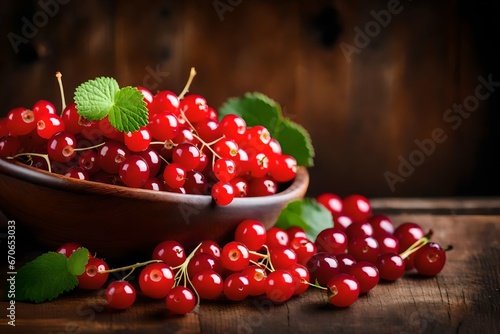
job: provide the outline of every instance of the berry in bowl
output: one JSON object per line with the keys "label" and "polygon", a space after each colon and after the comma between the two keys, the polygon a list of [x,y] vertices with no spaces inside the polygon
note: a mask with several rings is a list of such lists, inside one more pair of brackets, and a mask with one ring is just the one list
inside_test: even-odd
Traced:
{"label": "berry in bowl", "polygon": [[[281,211],[289,202],[305,195],[309,181],[306,165],[291,155],[283,153],[289,143],[277,140],[264,125],[246,123],[242,109],[248,110],[247,105],[268,106],[273,101],[254,94],[238,100],[232,99],[218,112],[209,106],[201,95],[184,95],[190,85],[178,96],[168,91],[161,91],[154,95],[142,87],[119,87],[112,78],[98,78],[80,85],[75,92],[75,102],[68,104],[59,116],[51,102],[40,100],[31,108],[14,108],[0,122],[0,210],[9,218],[17,221],[29,230],[40,244],[53,248],[68,242],[76,242],[90,248],[101,257],[118,258],[134,253],[149,254],[160,241],[171,239],[181,242],[188,250],[207,238],[222,243],[231,239],[237,224],[246,219],[259,219],[268,229],[274,224]],[[284,129],[298,126],[283,118]]]}

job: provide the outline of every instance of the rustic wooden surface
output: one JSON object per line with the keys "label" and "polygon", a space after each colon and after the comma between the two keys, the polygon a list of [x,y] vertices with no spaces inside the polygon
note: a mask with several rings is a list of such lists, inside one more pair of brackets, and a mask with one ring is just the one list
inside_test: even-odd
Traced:
{"label": "rustic wooden surface", "polygon": [[[194,0],[174,1],[153,0],[144,2],[87,0],[66,2],[16,53],[7,38],[0,40],[0,115],[5,115],[11,108],[22,105],[30,106],[38,99],[49,99],[58,106],[60,100],[54,73],[62,70],[68,100],[79,83],[100,76],[115,76],[121,85],[143,85],[154,91],[167,89],[180,93],[191,65],[199,72],[191,91],[204,95],[210,104],[217,107],[230,96],[238,96],[248,91],[262,91],[283,105],[285,114],[305,126],[311,134],[317,155],[310,192],[334,191],[342,195],[357,192],[372,196],[424,196],[499,195],[500,183],[500,160],[495,152],[500,140],[497,92],[486,100],[455,131],[443,119],[444,112],[474,93],[480,76],[494,75],[494,81],[500,81],[498,57],[498,6],[495,1],[449,0],[401,1],[401,10],[356,53],[346,58],[341,47],[342,43],[356,47],[356,28],[364,31],[367,24],[375,21],[372,12],[387,10],[389,0],[201,1]],[[448,138],[403,182],[390,189],[384,176],[385,171],[397,173],[400,155],[406,159],[417,147],[413,141],[427,139],[435,128],[443,128]],[[29,21],[41,8],[38,0],[4,1],[0,3],[0,35],[21,34],[24,17]],[[229,4],[225,11],[214,9],[214,2]]]}
{"label": "rustic wooden surface", "polygon": [[[393,283],[381,283],[350,307],[341,309],[328,306],[323,291],[312,289],[282,305],[275,305],[264,299],[257,298],[235,303],[224,301],[203,302],[196,311],[185,316],[169,315],[161,301],[151,301],[139,295],[137,302],[132,308],[122,312],[113,312],[106,309],[103,304],[102,292],[72,292],[52,302],[39,305],[16,303],[16,328],[5,325],[7,321],[3,314],[0,318],[0,333],[99,333],[103,332],[134,333],[319,333],[327,332],[392,333],[500,333],[500,225],[500,198],[459,200],[447,198],[434,200],[418,199],[372,199],[373,205],[379,213],[391,212],[390,216],[396,224],[411,220],[434,232],[433,240],[445,245],[452,244],[454,249],[447,254],[447,262],[443,271],[435,278],[422,278],[409,274]],[[23,233],[18,233],[20,260],[27,261],[40,251],[27,239],[21,242]],[[5,313],[7,303],[1,302],[0,311]],[[2,276],[6,271],[2,262]]]}

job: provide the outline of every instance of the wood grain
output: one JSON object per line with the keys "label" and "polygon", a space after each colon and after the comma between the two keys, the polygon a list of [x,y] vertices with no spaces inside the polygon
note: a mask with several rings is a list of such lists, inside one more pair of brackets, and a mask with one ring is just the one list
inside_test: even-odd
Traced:
{"label": "wood grain", "polygon": [[[388,9],[388,0],[284,1],[233,1],[222,14],[214,6],[214,1],[146,1],[139,6],[135,2],[91,0],[60,5],[57,13],[16,53],[6,37],[2,40],[0,50],[0,87],[1,115],[5,115],[11,108],[22,105],[29,107],[38,99],[47,99],[59,106],[60,100],[54,74],[58,70],[63,72],[68,101],[79,83],[97,76],[115,76],[122,85],[142,85],[154,91],[165,89],[180,93],[192,65],[199,71],[191,92],[204,95],[212,106],[218,108],[228,97],[240,95],[248,91],[262,91],[282,104],[286,115],[305,126],[311,134],[316,151],[310,194],[330,191],[344,195],[357,192],[370,196],[453,196],[498,194],[500,162],[492,152],[500,140],[496,126],[498,120],[495,111],[499,101],[495,94],[486,100],[455,130],[442,118],[446,111],[475,93],[479,76],[499,75],[492,44],[498,31],[494,14],[499,12],[494,4],[484,3],[476,7],[472,1],[401,1],[402,11],[391,16],[390,23],[380,29],[358,53],[346,58],[341,46],[343,42],[355,46],[357,31],[376,21],[373,14]],[[407,159],[417,147],[414,141],[428,139],[436,128],[444,128],[447,138],[414,171],[391,189],[383,173],[398,173],[400,158]],[[22,32],[23,18],[30,20],[41,9],[37,0],[4,3],[0,4],[1,35]]]}
{"label": "wood grain", "polygon": [[[23,333],[94,333],[115,331],[122,333],[252,333],[271,332],[275,333],[348,332],[398,333],[498,333],[500,326],[498,311],[500,307],[500,243],[500,215],[447,215],[394,213],[390,216],[396,225],[406,221],[413,221],[428,229],[434,229],[433,240],[443,245],[453,244],[454,249],[447,253],[447,262],[443,271],[434,278],[421,278],[410,273],[393,283],[380,283],[349,308],[340,309],[328,306],[323,291],[311,288],[304,294],[278,306],[262,298],[254,298],[239,302],[218,301],[202,302],[196,311],[185,316],[173,316],[166,312],[162,301],[151,301],[139,295],[136,305],[123,312],[112,312],[103,307],[102,291],[96,293],[76,291],[54,301],[39,305],[17,303],[17,328],[4,327],[6,320],[3,316],[0,322],[2,332]],[[31,258],[39,252],[29,242],[24,248],[23,262]],[[409,200],[400,200],[393,202],[408,207],[414,206]],[[449,200],[434,203],[430,199],[424,207],[434,207]],[[457,207],[468,207],[467,201],[456,201]],[[5,310],[7,304],[2,301],[0,309]]]}

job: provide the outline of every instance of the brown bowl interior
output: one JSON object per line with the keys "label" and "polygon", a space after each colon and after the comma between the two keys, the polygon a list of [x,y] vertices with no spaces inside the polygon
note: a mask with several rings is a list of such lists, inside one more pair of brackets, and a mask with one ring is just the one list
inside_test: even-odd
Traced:
{"label": "brown bowl interior", "polygon": [[5,215],[26,227],[40,244],[54,249],[66,242],[78,242],[99,256],[110,259],[123,257],[132,254],[150,255],[156,244],[162,241],[171,239],[181,242],[186,249],[192,249],[201,241],[210,239],[223,244],[232,238],[236,225],[244,219],[258,219],[268,228],[273,226],[280,212],[289,201],[301,198],[305,195],[309,182],[309,175],[304,167],[299,168],[296,177],[286,189],[275,195],[263,197],[237,198],[229,205],[221,207],[214,204],[210,196],[204,195],[192,195],[136,189],[73,179],[20,164],[0,159],[0,209]]}

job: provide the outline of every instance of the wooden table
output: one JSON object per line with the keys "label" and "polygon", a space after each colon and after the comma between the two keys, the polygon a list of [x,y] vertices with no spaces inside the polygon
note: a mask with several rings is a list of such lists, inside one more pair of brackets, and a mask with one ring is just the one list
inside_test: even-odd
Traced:
{"label": "wooden table", "polygon": [[[185,316],[173,316],[168,314],[162,301],[153,301],[139,296],[135,305],[124,312],[111,312],[103,306],[102,292],[72,292],[52,302],[37,305],[25,303],[16,303],[16,327],[7,326],[6,302],[1,302],[0,333],[90,333],[107,332],[130,333],[310,333],[334,332],[387,333],[500,333],[500,199],[372,199],[376,212],[388,214],[396,224],[411,220],[434,232],[433,240],[445,245],[452,244],[454,248],[447,254],[448,258],[445,268],[438,276],[431,278],[422,278],[409,274],[393,283],[381,283],[350,307],[341,309],[328,306],[323,291],[311,288],[302,295],[280,305],[276,305],[264,299],[257,298],[235,303],[225,301],[203,302],[194,312]],[[26,236],[27,241],[18,246],[19,260],[25,261],[34,257],[39,251]],[[5,228],[2,232],[2,247],[5,251]],[[7,270],[4,264],[1,271],[4,278]],[[22,237],[19,233],[17,237],[19,243]]]}

